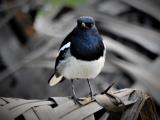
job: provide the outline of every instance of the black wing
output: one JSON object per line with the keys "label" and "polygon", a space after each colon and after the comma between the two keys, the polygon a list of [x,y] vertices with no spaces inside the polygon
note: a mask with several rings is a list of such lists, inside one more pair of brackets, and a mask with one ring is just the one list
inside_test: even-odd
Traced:
{"label": "black wing", "polygon": [[60,49],[68,43],[71,42],[74,37],[76,32],[76,28],[74,28],[71,33],[67,35],[67,36],[63,41],[59,49],[60,51],[59,50],[59,54],[57,58],[56,57],[55,70],[56,72],[56,68],[60,61],[64,60],[65,58],[66,52],[67,52],[69,48],[65,48],[64,50],[60,50]]}
{"label": "black wing", "polygon": [[59,54],[57,58],[56,59],[55,66],[55,70],[56,72],[56,68],[60,61],[64,60],[65,58],[65,56],[69,48],[67,48],[59,52]]}
{"label": "black wing", "polygon": [[74,28],[71,33],[67,35],[67,36],[63,41],[60,47],[60,49],[69,42],[71,42],[71,41],[75,35],[76,31],[76,28]]}

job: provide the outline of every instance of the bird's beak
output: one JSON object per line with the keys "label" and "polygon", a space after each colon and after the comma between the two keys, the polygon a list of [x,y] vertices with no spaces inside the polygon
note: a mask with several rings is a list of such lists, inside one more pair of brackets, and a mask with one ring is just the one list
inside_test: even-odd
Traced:
{"label": "bird's beak", "polygon": [[86,27],[85,23],[82,23],[82,27],[86,28]]}

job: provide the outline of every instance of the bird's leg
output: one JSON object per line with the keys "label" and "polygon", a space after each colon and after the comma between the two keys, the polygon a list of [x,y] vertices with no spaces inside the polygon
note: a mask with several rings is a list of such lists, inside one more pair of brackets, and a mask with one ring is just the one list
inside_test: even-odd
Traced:
{"label": "bird's leg", "polygon": [[76,105],[77,104],[82,105],[79,101],[80,101],[82,100],[77,97],[74,87],[75,88],[74,86],[73,79],[71,81],[72,86],[72,90],[73,96],[72,97]]}
{"label": "bird's leg", "polygon": [[92,100],[93,98],[93,93],[90,81],[91,80],[87,79],[88,85],[89,85],[90,93],[89,93]]}

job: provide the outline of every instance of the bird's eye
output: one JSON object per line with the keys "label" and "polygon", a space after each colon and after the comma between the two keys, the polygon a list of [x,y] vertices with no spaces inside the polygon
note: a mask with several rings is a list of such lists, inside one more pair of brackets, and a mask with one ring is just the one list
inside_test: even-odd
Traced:
{"label": "bird's eye", "polygon": [[89,28],[91,28],[93,25],[93,23],[86,23],[85,25]]}

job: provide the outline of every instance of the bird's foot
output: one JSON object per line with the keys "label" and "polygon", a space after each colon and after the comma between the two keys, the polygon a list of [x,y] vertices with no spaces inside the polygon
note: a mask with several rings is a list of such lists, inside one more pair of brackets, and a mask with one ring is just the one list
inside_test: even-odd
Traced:
{"label": "bird's foot", "polygon": [[91,98],[92,101],[94,98],[94,96],[92,92],[89,93],[89,94]]}
{"label": "bird's foot", "polygon": [[74,96],[72,96],[73,101],[74,99],[75,104],[81,105],[83,104],[79,101],[84,101],[84,99],[83,98],[79,98]]}

